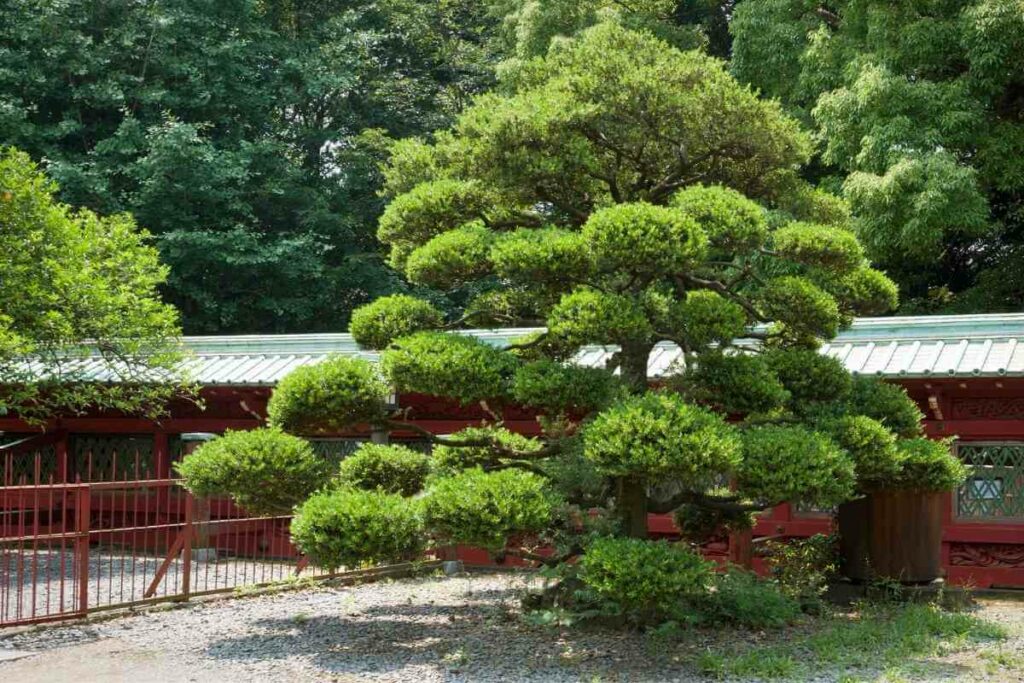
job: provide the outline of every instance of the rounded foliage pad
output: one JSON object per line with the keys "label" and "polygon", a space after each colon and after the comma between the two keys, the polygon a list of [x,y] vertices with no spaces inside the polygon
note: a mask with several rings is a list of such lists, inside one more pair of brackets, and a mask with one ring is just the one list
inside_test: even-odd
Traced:
{"label": "rounded foliage pad", "polygon": [[545,530],[552,521],[555,507],[561,502],[542,476],[516,469],[507,469],[489,472],[474,467],[453,476],[438,479],[428,490],[424,503],[425,520],[429,529],[445,542],[472,545],[497,552],[505,548],[511,537],[522,534],[531,535]]}
{"label": "rounded foliage pad", "polygon": [[362,347],[379,350],[385,348],[396,338],[406,336],[419,331],[440,327],[444,321],[441,312],[430,303],[412,296],[399,294],[379,298],[372,302],[355,310],[352,315],[349,330],[356,342]]}
{"label": "rounded foliage pad", "polygon": [[852,496],[854,489],[854,465],[850,457],[836,444],[825,435],[800,426],[760,426],[745,430],[743,441],[743,462],[737,474],[738,489],[745,496],[757,501],[778,504],[784,502],[802,502],[826,507],[843,502]]}
{"label": "rounded foliage pad", "polygon": [[508,392],[507,384],[518,363],[514,356],[474,337],[436,332],[421,332],[399,340],[381,353],[381,368],[386,377],[401,391],[454,398],[465,404],[505,397]]}
{"label": "rounded foliage pad", "polygon": [[688,481],[709,481],[722,474],[730,472],[740,462],[740,442],[738,431],[719,415],[705,408],[688,403],[676,394],[650,393],[626,399],[599,414],[583,431],[584,455],[606,474],[623,476],[676,477]]}
{"label": "rounded foliage pad", "polygon": [[362,445],[354,453],[342,460],[337,479],[337,484],[369,490],[376,490],[408,496],[413,495],[421,490],[430,471],[430,458],[425,454],[397,444],[388,445],[367,443]]}
{"label": "rounded foliage pad", "polygon": [[318,566],[330,568],[356,568],[365,564],[376,564],[416,559],[424,550],[426,542],[421,515],[416,501],[380,491],[368,491],[352,488],[343,488],[320,492],[314,495],[298,508],[291,524],[291,536],[298,548]]}
{"label": "rounded foliage pad", "polygon": [[706,561],[696,552],[681,545],[671,545],[666,542],[629,538],[603,537],[590,543],[580,561],[580,577],[586,586],[604,599],[620,606],[626,612],[641,616],[668,614],[683,607],[682,603],[686,598],[704,594],[712,579],[714,564]]}
{"label": "rounded foliage pad", "polygon": [[270,423],[292,433],[309,434],[328,432],[341,432],[357,424],[374,422],[384,418],[389,390],[373,365],[366,360],[339,356],[332,356],[314,365],[301,367],[291,372],[278,383],[268,403],[267,412]]}
{"label": "rounded foliage pad", "polygon": [[308,441],[285,433],[276,428],[264,428],[247,431],[229,431],[225,435],[204,444],[175,464],[175,468],[185,481],[186,488],[199,498],[227,494],[250,514],[261,515],[286,514],[325,482],[327,474],[326,464],[314,452]]}

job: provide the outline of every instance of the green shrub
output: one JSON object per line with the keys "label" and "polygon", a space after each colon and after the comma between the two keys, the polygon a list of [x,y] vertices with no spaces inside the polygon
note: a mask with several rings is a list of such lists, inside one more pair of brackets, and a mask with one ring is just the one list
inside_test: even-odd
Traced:
{"label": "green shrub", "polygon": [[583,429],[584,456],[595,463],[602,473],[619,476],[678,477],[686,481],[703,481],[733,470],[740,462],[740,442],[738,432],[719,415],[699,406],[687,403],[679,395],[667,393],[648,393],[625,399],[599,414]]}
{"label": "green shrub", "polygon": [[581,345],[596,343],[623,343],[647,341],[653,333],[650,322],[633,300],[626,296],[589,289],[578,289],[563,296],[547,315],[548,329],[553,337],[568,344]]}
{"label": "green shrub", "polygon": [[396,338],[407,336],[416,332],[438,328],[443,324],[443,315],[432,303],[412,296],[399,294],[379,298],[368,304],[355,309],[351,316],[349,330],[356,342],[361,346],[372,349],[384,349]]}
{"label": "green shrub", "polygon": [[508,383],[518,364],[514,356],[471,336],[436,332],[422,332],[397,340],[381,353],[381,370],[399,391],[454,398],[464,405],[488,399],[503,398],[508,394]]}
{"label": "green shrub", "polygon": [[950,440],[938,441],[922,437],[897,441],[902,467],[900,475],[884,488],[941,492],[951,491],[963,483],[967,475],[967,468],[951,451]]}
{"label": "green shrub", "polygon": [[[431,453],[432,468],[435,474],[442,476],[450,476],[463,470],[501,462],[503,458],[492,448],[485,446],[458,447],[442,445],[436,445]],[[487,439],[504,448],[526,452],[538,450],[544,446],[537,440],[510,431],[502,427],[486,426],[466,428],[449,436],[452,441],[471,441]]]}
{"label": "green shrub", "polygon": [[804,413],[817,404],[843,400],[849,395],[852,387],[852,377],[840,361],[809,349],[774,349],[763,355],[766,363],[779,379],[783,386],[790,394],[789,405],[796,413]]}
{"label": "green shrub", "polygon": [[833,283],[831,289],[848,311],[854,314],[863,316],[882,315],[896,309],[899,302],[899,291],[897,285],[883,273],[866,266],[862,266]]}
{"label": "green shrub", "polygon": [[795,276],[783,276],[772,279],[758,294],[764,314],[783,325],[785,330],[798,338],[811,337],[831,338],[837,334],[842,318],[835,298],[804,278]]}
{"label": "green shrub", "polygon": [[291,525],[291,534],[296,546],[319,566],[330,568],[346,567],[353,568],[365,564],[376,564],[416,559],[423,551],[425,544],[423,525],[417,502],[394,494],[348,488],[319,492],[298,507]]}
{"label": "green shrub", "polygon": [[853,496],[855,480],[853,463],[849,456],[825,435],[800,426],[760,426],[745,430],[743,437],[743,462],[737,473],[738,488],[746,496],[765,503],[776,504],[786,501],[828,506],[843,502]]}
{"label": "green shrub", "polygon": [[424,513],[427,526],[440,540],[450,543],[471,545],[497,552],[505,548],[510,538],[519,534],[534,535],[545,530],[552,521],[554,508],[563,502],[550,488],[544,478],[535,474],[515,469],[488,472],[473,467],[454,476],[436,479],[428,489],[424,502]]}
{"label": "green shrub", "polygon": [[512,398],[521,405],[536,409],[547,415],[559,415],[567,413],[583,415],[602,409],[611,403],[621,393],[621,385],[611,373],[599,368],[589,368],[547,360],[541,360],[525,364],[516,371],[512,384]]}
{"label": "green shrub", "polygon": [[537,229],[521,228],[499,237],[491,249],[490,258],[499,276],[519,282],[560,284],[584,281],[593,272],[593,260],[583,236],[578,232],[549,227]]}
{"label": "green shrub", "polygon": [[400,445],[363,444],[356,451],[341,462],[338,478],[338,484],[368,490],[380,490],[384,492],[410,496],[422,490],[430,469],[430,459],[427,455]]}
{"label": "green shrub", "polygon": [[692,185],[676,193],[672,199],[672,204],[694,219],[709,237],[711,246],[726,251],[755,249],[763,244],[767,236],[768,226],[765,211],[755,202],[735,190],[717,185],[710,186]]}
{"label": "green shrub", "polygon": [[761,356],[742,354],[725,354],[714,350],[700,354],[694,367],[688,369],[674,384],[688,397],[731,414],[767,413],[782,407],[791,398],[789,394]]}
{"label": "green shrub", "polygon": [[476,280],[487,274],[490,268],[488,256],[495,235],[480,222],[472,222],[455,229],[441,233],[409,253],[404,271],[411,282],[439,289],[448,289]]}
{"label": "green shrub", "polygon": [[772,234],[773,249],[782,257],[804,265],[822,268],[834,273],[844,273],[851,272],[864,263],[865,259],[863,248],[853,233],[843,228],[798,222],[781,227]]}
{"label": "green shrub", "polygon": [[764,580],[749,572],[734,568],[715,576],[712,591],[702,600],[697,603],[703,619],[715,623],[730,623],[751,628],[780,627],[795,621],[801,614],[800,604],[774,584]]}
{"label": "green shrub", "polygon": [[858,490],[867,491],[884,486],[898,476],[902,468],[902,456],[896,445],[896,436],[880,422],[867,416],[857,415],[842,417],[825,423],[825,427],[837,444],[849,453],[854,461]]}
{"label": "green shrub", "polygon": [[267,407],[268,419],[271,424],[291,433],[312,434],[326,432],[338,433],[360,423],[372,423],[385,417],[389,389],[372,364],[362,359],[332,356],[314,365],[300,367],[283,378],[274,390]]}
{"label": "green shrub", "polygon": [[697,351],[703,351],[712,343],[729,344],[745,333],[748,322],[748,316],[742,307],[714,292],[705,290],[687,292],[686,298],[671,305],[666,316],[666,331],[676,340]]}
{"label": "green shrub", "polygon": [[804,611],[819,612],[822,606],[822,597],[828,587],[829,580],[836,574],[838,567],[837,536],[817,534],[806,538],[787,541],[769,541],[762,546],[762,554],[774,580],[782,592],[797,602]]}
{"label": "green shrub", "polygon": [[876,378],[859,376],[854,378],[849,404],[851,412],[868,416],[880,422],[899,436],[905,438],[911,438],[921,435],[921,422],[924,417],[917,405],[907,394],[904,388]]}
{"label": "green shrub", "polygon": [[603,600],[618,606],[625,613],[645,621],[657,619],[672,615],[682,609],[687,601],[705,593],[712,581],[712,563],[702,559],[698,553],[680,545],[671,545],[664,541],[652,541],[631,538],[603,537],[595,540],[588,545],[580,561],[580,578],[587,587]]}
{"label": "green shrub", "polygon": [[203,497],[226,494],[251,514],[262,515],[285,514],[291,511],[293,506],[304,500],[326,481],[326,464],[316,456],[310,444],[304,439],[289,435],[276,428],[264,428],[247,431],[229,431],[223,436],[202,445],[173,466],[185,481],[186,488],[196,496]]}
{"label": "green shrub", "polygon": [[695,220],[684,212],[677,209],[642,203],[619,203],[599,209],[590,215],[581,232],[586,244],[594,255],[599,272],[618,272],[623,271],[649,276],[672,274],[685,271],[706,254],[708,239]]}
{"label": "green shrub", "polygon": [[427,242],[434,236],[480,218],[488,208],[493,206],[493,196],[479,182],[442,179],[418,184],[407,192],[398,196],[390,202],[379,219],[378,237],[385,243],[392,244],[391,265],[399,270],[404,269],[405,259],[412,249]]}

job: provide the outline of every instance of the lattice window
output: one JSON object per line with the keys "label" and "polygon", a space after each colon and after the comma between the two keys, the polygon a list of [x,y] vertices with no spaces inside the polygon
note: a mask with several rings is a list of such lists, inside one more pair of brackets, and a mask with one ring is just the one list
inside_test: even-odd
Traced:
{"label": "lattice window", "polygon": [[[51,443],[16,452],[0,451],[0,486],[21,484],[46,483],[56,480],[58,470],[55,445]],[[18,433],[2,432],[0,436],[0,446],[15,444],[39,434],[31,433]]]}
{"label": "lattice window", "polygon": [[837,508],[835,506],[826,508],[817,507],[812,504],[804,502],[801,502],[794,505],[792,510],[795,515],[799,517],[818,518],[831,518],[835,513]]}
{"label": "lattice window", "polygon": [[350,438],[317,438],[308,440],[317,454],[332,462],[339,462],[343,459],[357,450],[362,443],[368,441],[368,439]]}
{"label": "lattice window", "polygon": [[94,434],[78,434],[71,437],[70,452],[74,470],[72,476],[78,475],[82,481],[119,481],[129,479],[146,478],[155,474],[155,463],[152,435]]}
{"label": "lattice window", "polygon": [[[360,445],[370,440],[367,439],[354,438],[315,438],[309,440],[315,452],[319,455],[333,462],[339,462],[356,451]],[[394,440],[390,443],[405,446],[429,454],[431,446],[430,442],[425,440]]]}
{"label": "lattice window", "polygon": [[1024,443],[962,443],[957,446],[957,454],[969,468],[968,478],[957,491],[956,502],[957,516],[968,519],[1017,520],[1024,519]]}

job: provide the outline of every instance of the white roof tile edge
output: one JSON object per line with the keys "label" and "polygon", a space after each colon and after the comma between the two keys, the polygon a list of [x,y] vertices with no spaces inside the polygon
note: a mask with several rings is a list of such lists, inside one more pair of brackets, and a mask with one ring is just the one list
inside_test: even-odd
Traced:
{"label": "white roof tile edge", "polygon": [[[977,314],[948,316],[912,316],[860,319],[821,349],[822,353],[838,358],[853,373],[900,378],[1024,375],[1024,332],[1024,314]],[[183,342],[195,355],[192,368],[199,383],[211,385],[272,385],[291,369],[316,362],[331,354],[356,355],[375,361],[376,353],[360,349],[349,334],[326,333],[320,334],[184,337]],[[652,377],[660,377],[679,363],[681,353],[672,343],[660,343],[651,356],[649,371]],[[539,330],[535,328],[511,328],[495,330],[468,330],[460,331],[497,345]],[[610,347],[593,346],[582,349],[576,360],[590,366],[602,366],[616,349]]]}
{"label": "white roof tile edge", "polygon": [[[1024,319],[1024,314],[982,314],[977,315],[862,318],[821,348],[822,353],[839,359],[851,372],[893,378],[985,377],[1024,376]],[[195,380],[207,386],[272,386],[292,369],[317,362],[333,354],[362,357],[372,361],[377,359],[377,353],[360,349],[349,334],[329,333],[325,334],[203,336],[182,338],[183,345],[194,354],[188,365]],[[661,342],[651,353],[648,372],[653,379],[679,367],[681,353],[673,343]],[[458,333],[471,335],[496,345],[503,345],[514,339],[539,330],[535,328],[509,328],[496,330],[463,330]],[[612,347],[591,346],[581,350],[576,359],[579,363],[596,367],[603,366],[616,349]],[[79,368],[82,374],[104,381],[112,378],[100,360],[83,359]]]}

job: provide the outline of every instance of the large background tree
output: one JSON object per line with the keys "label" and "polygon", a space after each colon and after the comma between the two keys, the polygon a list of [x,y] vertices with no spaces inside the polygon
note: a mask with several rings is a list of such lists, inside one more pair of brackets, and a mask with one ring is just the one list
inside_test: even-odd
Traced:
{"label": "large background tree", "polygon": [[842,0],[825,3],[802,0],[745,0],[737,6],[731,28],[734,37],[733,72],[815,127],[821,143],[813,174],[849,199],[856,229],[871,258],[898,280],[904,293],[904,310],[1018,311],[1024,303],[1024,281],[1018,264],[1024,252],[1024,4],[1018,0],[950,0],[927,2],[876,0]]}
{"label": "large background tree", "polygon": [[185,388],[180,366],[183,355],[176,340],[179,334],[177,311],[161,301],[157,289],[168,275],[155,250],[128,215],[100,216],[88,210],[75,210],[54,200],[56,188],[36,167],[27,154],[11,148],[0,148],[0,415],[13,412],[25,418],[41,420],[62,413],[98,407],[159,415],[167,400]]}
{"label": "large background tree", "polygon": [[171,272],[164,291],[181,311],[187,332],[300,331],[342,328],[352,307],[404,285],[379,262],[373,230],[380,209],[378,163],[383,133],[401,137],[447,125],[473,94],[490,85],[492,66],[485,39],[490,29],[479,2],[424,3],[401,0],[374,2],[244,0],[123,2],[37,0],[29,3],[0,1],[0,139],[28,152],[60,186],[60,200],[106,214],[128,211],[152,234]]}
{"label": "large background tree", "polygon": [[[460,319],[447,321],[430,303],[410,296],[384,297],[356,311],[350,330],[361,345],[381,351],[379,369],[361,359],[337,358],[294,372],[278,385],[267,408],[273,428],[307,435],[371,424],[382,430],[416,430],[433,444],[428,476],[421,458],[396,447],[368,446],[332,483],[300,506],[292,531],[303,550],[327,566],[408,557],[429,542],[470,544],[554,564],[580,556],[581,579],[593,590],[643,612],[659,602],[636,572],[652,571],[680,590],[701,590],[708,574],[696,554],[646,542],[648,511],[674,512],[685,537],[698,542],[724,529],[750,527],[751,513],[785,501],[828,507],[877,486],[950,487],[961,471],[945,445],[918,438],[920,412],[899,388],[851,378],[839,362],[815,351],[858,313],[882,313],[896,305],[896,286],[868,264],[836,198],[811,190],[797,175],[812,146],[796,121],[731,78],[721,62],[696,51],[681,52],[650,34],[603,22],[517,66],[515,92],[482,96],[432,143],[410,138],[396,145],[385,173],[390,201],[381,219],[379,237],[391,246],[390,261],[413,282],[457,293],[467,303]],[[180,469],[194,491],[227,491],[239,499],[271,480],[294,481],[289,472],[309,472],[310,451],[269,467],[236,467],[245,448],[236,434],[185,459]],[[390,389],[481,405],[490,418],[453,436],[432,435],[385,406]],[[545,324],[545,332],[502,349],[450,329],[485,322]],[[649,353],[660,340],[678,343],[685,360],[666,387],[652,391],[647,381]],[[503,428],[504,407],[514,404],[536,410],[544,436],[530,439]],[[617,349],[604,369],[581,367],[568,360],[590,343]],[[543,542],[554,546],[554,556],[540,557],[530,545]],[[603,509],[608,515],[581,515],[580,507]],[[314,476],[304,487],[309,494],[321,484]]]}

